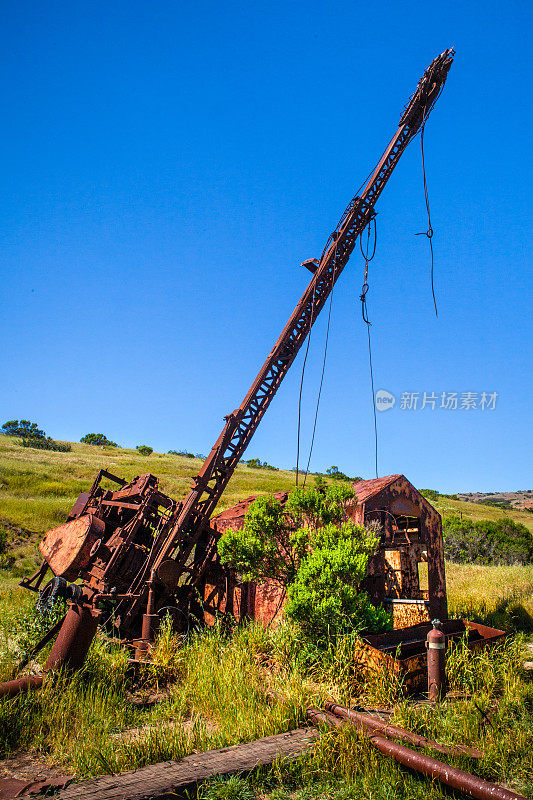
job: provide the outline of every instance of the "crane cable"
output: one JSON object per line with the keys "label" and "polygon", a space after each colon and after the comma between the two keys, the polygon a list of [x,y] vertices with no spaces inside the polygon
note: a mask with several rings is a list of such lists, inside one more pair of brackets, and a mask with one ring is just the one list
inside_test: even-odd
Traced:
{"label": "crane cable", "polygon": [[301,411],[303,387],[307,359],[309,351],[311,337],[311,333],[314,320],[315,290],[313,290],[310,324],[305,353],[302,367],[300,385],[299,391],[298,410],[297,437],[296,477],[296,486],[298,486],[299,476],[299,463],[300,449],[301,427]]}
{"label": "crane cable", "polygon": [[431,222],[430,207],[425,167],[424,144],[424,135],[426,119],[426,108],[424,107],[420,134],[421,156],[424,193],[428,222],[428,226],[427,231],[415,234],[416,235],[425,235],[429,241],[431,266],[431,289],[435,312],[436,316],[438,317],[437,307],[434,286],[434,251],[432,242],[432,238],[434,233]]}
{"label": "crane cable", "polygon": [[[362,315],[363,320],[367,327],[370,378],[373,407],[375,465],[376,479],[378,476],[378,438],[376,404],[373,373],[372,353],[370,329],[371,323],[368,317],[368,311],[366,297],[369,290],[368,277],[368,265],[375,255],[377,244],[377,230],[375,215],[368,223],[366,251],[363,250],[363,233],[359,238],[361,253],[365,261],[365,274],[360,296]],[[421,155],[424,195],[428,221],[428,230],[414,235],[425,235],[429,241],[431,264],[430,272],[432,297],[436,316],[438,315],[434,285],[434,252],[432,240],[434,233],[431,222],[430,206],[425,166],[424,137],[427,110],[424,106],[420,134]],[[311,459],[314,443],[319,408],[324,377],[330,327],[333,293],[332,289],[330,299],[321,376],[317,398],[312,435],[308,459],[303,482],[304,489]],[[306,364],[309,350],[314,310],[314,293],[311,317],[311,324],[302,369],[299,394],[298,411],[297,446],[296,477],[296,486],[298,486],[301,425],[301,409],[303,386]],[[372,251],[370,255],[370,228],[373,220],[374,226],[374,237]]]}
{"label": "crane cable", "polygon": [[367,237],[366,250],[363,250],[363,246],[362,241],[363,235],[360,236],[360,245],[361,253],[365,261],[365,267],[364,280],[360,294],[362,317],[367,329],[370,378],[371,389],[373,408],[374,433],[375,468],[376,476],[378,479],[378,443],[377,420],[372,357],[371,339],[370,332],[371,323],[368,317],[368,312],[366,298],[369,289],[368,278],[368,264],[375,257],[377,242],[377,235],[376,216],[373,217],[374,227],[374,238],[372,252],[370,255],[370,231],[372,219],[369,222],[367,228]]}
{"label": "crane cable", "polygon": [[329,337],[333,297],[335,280],[335,274],[337,250],[336,244],[334,256],[334,264],[332,277],[333,285],[330,295],[324,350],[321,375],[317,397],[311,441],[306,469],[303,482],[303,488],[305,488],[306,481],[309,470],[313,449],[319,409],[324,377]]}

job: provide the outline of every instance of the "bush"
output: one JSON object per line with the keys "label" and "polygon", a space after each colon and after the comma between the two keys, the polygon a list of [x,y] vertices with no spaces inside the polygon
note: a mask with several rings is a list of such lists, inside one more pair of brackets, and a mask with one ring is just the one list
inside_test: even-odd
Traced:
{"label": "bush", "polygon": [[55,441],[50,437],[45,438],[23,438],[21,442],[22,446],[24,447],[61,452],[71,452],[71,445],[67,443],[59,443]]}
{"label": "bush", "polygon": [[496,520],[481,520],[476,522],[462,519],[456,515],[451,515],[443,519],[444,550],[446,558],[457,563],[500,564],[524,564],[533,562],[533,534],[522,524],[507,518]]}
{"label": "bush", "polygon": [[368,559],[378,544],[377,531],[354,524],[346,515],[346,503],[354,494],[348,486],[339,483],[325,487],[293,490],[284,506],[273,497],[259,497],[249,506],[243,530],[227,530],[219,540],[218,549],[221,562],[237,570],[245,580],[261,581],[274,580],[288,592],[284,615],[295,621],[309,637],[318,642],[323,642],[344,632],[369,628],[377,632],[388,624],[388,616],[384,610],[373,605],[359,586],[366,574]]}
{"label": "bush", "polygon": [[45,432],[37,427],[37,423],[33,423],[28,420],[21,419],[20,422],[17,420],[8,421],[2,425],[2,433],[11,436],[19,436],[23,438],[44,440],[46,436]]}
{"label": "bush", "polygon": [[269,464],[266,461],[262,462],[259,458],[254,458],[244,462],[248,467],[256,469],[263,469],[275,471],[279,471],[279,468],[273,466]]}
{"label": "bush", "polygon": [[37,427],[37,423],[22,419],[20,422],[17,420],[8,421],[2,425],[1,431],[4,435],[15,436],[20,436],[22,440],[20,444],[25,447],[63,452],[70,452],[72,447],[68,444],[61,444],[46,436],[45,432]]}
{"label": "bush", "polygon": [[88,433],[81,438],[79,442],[98,446],[118,447],[117,443],[110,440],[102,433]]}
{"label": "bush", "polygon": [[136,448],[139,453],[140,454],[144,456],[148,456],[152,454],[154,449],[149,446],[143,445],[141,445],[136,447]]}

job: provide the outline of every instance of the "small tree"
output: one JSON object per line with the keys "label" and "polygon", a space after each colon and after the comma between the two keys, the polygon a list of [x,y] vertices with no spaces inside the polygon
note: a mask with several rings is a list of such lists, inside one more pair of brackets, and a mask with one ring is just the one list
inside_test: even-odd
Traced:
{"label": "small tree", "polygon": [[79,442],[98,446],[118,447],[117,443],[110,440],[102,433],[88,433],[81,438]]}
{"label": "small tree", "polygon": [[153,452],[153,448],[149,446],[143,445],[141,445],[136,448],[139,453],[144,456],[148,456],[152,454]]}
{"label": "small tree", "polygon": [[21,419],[20,422],[17,420],[12,420],[8,421],[2,425],[2,433],[11,436],[19,436],[23,438],[34,439],[45,439],[46,435],[44,431],[38,428],[37,423],[33,423],[28,420]]}
{"label": "small tree", "polygon": [[359,586],[365,576],[369,556],[375,551],[378,541],[375,529],[366,529],[349,519],[346,512],[346,503],[353,495],[351,488],[341,483],[315,489],[294,489],[284,507],[273,497],[260,497],[249,506],[243,530],[227,530],[219,540],[218,551],[222,562],[236,569],[246,580],[263,581],[268,579],[276,582],[288,593],[284,614],[300,625],[307,635],[319,641],[349,630],[369,628],[375,631],[385,628],[389,618],[384,610],[373,605]]}
{"label": "small tree", "polygon": [[335,480],[344,481],[350,481],[351,479],[336,466],[332,466],[326,470],[326,474]]}

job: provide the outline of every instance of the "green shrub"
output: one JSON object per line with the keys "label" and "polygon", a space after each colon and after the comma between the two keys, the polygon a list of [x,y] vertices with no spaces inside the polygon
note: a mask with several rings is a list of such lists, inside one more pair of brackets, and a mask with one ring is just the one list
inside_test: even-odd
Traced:
{"label": "green shrub", "polygon": [[275,471],[279,471],[279,468],[273,466],[269,464],[265,461],[262,462],[259,458],[254,458],[244,462],[248,467],[256,469],[263,469]]}
{"label": "green shrub", "polygon": [[81,438],[79,442],[98,446],[118,447],[117,443],[110,440],[102,433],[88,433]]}
{"label": "green shrub", "polygon": [[384,610],[373,605],[359,586],[366,574],[368,559],[379,543],[376,529],[367,529],[354,523],[346,516],[346,503],[353,495],[351,488],[339,482],[326,487],[293,490],[284,506],[273,497],[259,497],[249,506],[243,529],[226,531],[219,540],[218,549],[221,561],[240,572],[244,579],[256,581],[273,580],[287,591],[285,616],[299,624],[309,637],[316,641],[328,641],[330,637],[349,631],[362,629],[381,630],[388,624],[388,616]]}
{"label": "green shrub", "polygon": [[522,524],[507,518],[496,520],[480,520],[476,522],[451,515],[443,519],[443,529],[445,556],[451,561],[459,563],[498,564],[525,564],[533,561],[533,534]]}
{"label": "green shrub", "polygon": [[67,443],[59,443],[55,441],[50,437],[41,439],[39,438],[23,438],[20,444],[24,447],[46,450],[61,452],[71,452],[71,445]]}
{"label": "green shrub", "polygon": [[11,436],[18,436],[31,439],[45,439],[46,435],[44,431],[38,428],[37,423],[33,423],[28,420],[21,419],[20,422],[17,420],[8,421],[2,425],[2,433]]}
{"label": "green shrub", "polygon": [[153,449],[149,446],[143,445],[141,445],[136,448],[140,455],[148,456],[153,453]]}
{"label": "green shrub", "polygon": [[338,466],[332,466],[325,471],[327,475],[335,480],[344,481],[350,481],[351,479],[346,474],[339,470]]}
{"label": "green shrub", "polygon": [[433,489],[421,489],[420,492],[425,498],[431,501],[436,501],[438,500],[440,495],[438,491]]}

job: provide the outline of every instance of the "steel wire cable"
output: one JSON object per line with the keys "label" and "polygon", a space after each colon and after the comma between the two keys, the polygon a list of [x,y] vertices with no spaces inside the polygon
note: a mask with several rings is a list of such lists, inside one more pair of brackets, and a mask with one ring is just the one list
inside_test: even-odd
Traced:
{"label": "steel wire cable", "polygon": [[434,250],[432,240],[434,233],[431,222],[430,206],[429,199],[427,181],[426,177],[424,147],[424,136],[426,117],[426,109],[424,108],[420,135],[421,155],[424,195],[425,202],[428,220],[428,226],[427,231],[415,234],[416,235],[425,235],[429,241],[431,266],[430,269],[431,289],[435,312],[438,318],[438,313],[434,285]]}
{"label": "steel wire cable", "polygon": [[[307,464],[303,482],[303,488],[305,488],[306,481],[310,465],[314,443],[319,409],[325,371],[331,319],[332,303],[334,291],[334,286],[331,291],[329,304],[327,324],[325,341],[321,375],[315,411],[314,421],[311,442]],[[334,266],[333,277],[333,281],[334,283],[335,268]],[[336,263],[336,252],[335,250],[334,263]]]}

